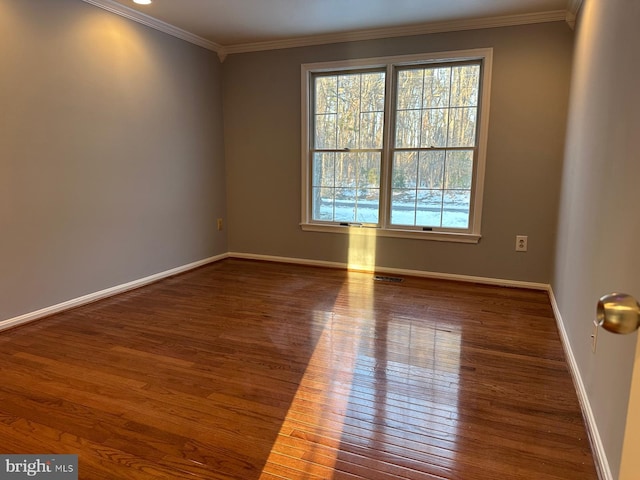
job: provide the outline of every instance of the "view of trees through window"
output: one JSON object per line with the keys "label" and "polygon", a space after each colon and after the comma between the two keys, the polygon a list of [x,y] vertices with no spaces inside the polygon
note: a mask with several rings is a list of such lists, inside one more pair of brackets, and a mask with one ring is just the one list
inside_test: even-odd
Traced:
{"label": "view of trees through window", "polygon": [[395,113],[395,136],[392,173],[391,224],[403,225],[460,228],[468,228],[471,194],[474,151],[476,139],[480,69],[479,64],[468,65],[438,66],[404,69],[397,72],[397,99]]}
{"label": "view of trees through window", "polygon": [[344,222],[378,223],[384,120],[385,92],[385,72],[349,73],[315,77],[315,152],[313,156],[313,219]]}
{"label": "view of trees through window", "polygon": [[[319,73],[312,76],[312,194],[311,217],[315,221],[379,224],[381,212],[381,189],[389,188],[388,216],[390,225],[417,227],[436,227],[468,229],[469,224],[472,183],[476,145],[479,90],[480,86],[480,62],[406,66],[393,71],[393,114],[385,114],[386,69]],[[385,137],[385,121],[393,122],[389,131],[391,141]],[[383,186],[383,171],[389,171],[388,187]],[[383,157],[387,140],[390,144],[388,161]],[[383,167],[386,161],[391,163],[389,170]]]}

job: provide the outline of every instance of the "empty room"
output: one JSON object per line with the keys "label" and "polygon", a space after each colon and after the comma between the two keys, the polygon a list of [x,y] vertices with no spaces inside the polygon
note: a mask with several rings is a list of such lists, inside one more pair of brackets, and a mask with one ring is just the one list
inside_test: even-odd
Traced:
{"label": "empty room", "polygon": [[639,198],[640,154],[635,141],[640,128],[640,29],[640,4],[634,0],[497,0],[493,2],[402,0],[0,0],[0,477],[69,479],[632,480],[640,478],[640,304]]}

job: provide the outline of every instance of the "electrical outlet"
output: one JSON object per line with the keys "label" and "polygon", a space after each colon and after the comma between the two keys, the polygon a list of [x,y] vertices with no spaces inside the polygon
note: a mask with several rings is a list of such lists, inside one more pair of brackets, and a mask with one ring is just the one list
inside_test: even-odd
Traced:
{"label": "electrical outlet", "polygon": [[219,231],[223,230],[223,220],[222,218],[218,218],[217,221],[217,230]]}
{"label": "electrical outlet", "polygon": [[516,236],[516,243],[515,250],[521,252],[526,252],[528,247],[528,236],[521,235],[517,235],[519,236]]}

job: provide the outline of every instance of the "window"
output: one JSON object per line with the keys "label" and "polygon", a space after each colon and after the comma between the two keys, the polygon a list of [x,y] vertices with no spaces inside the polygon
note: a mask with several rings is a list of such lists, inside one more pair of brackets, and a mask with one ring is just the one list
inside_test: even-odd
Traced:
{"label": "window", "polygon": [[489,84],[491,65],[491,49],[484,49],[425,56],[410,56],[302,66],[303,92],[303,176],[302,227],[306,230],[334,231],[355,226],[377,228],[380,235],[416,237],[477,243],[479,238],[488,115]]}

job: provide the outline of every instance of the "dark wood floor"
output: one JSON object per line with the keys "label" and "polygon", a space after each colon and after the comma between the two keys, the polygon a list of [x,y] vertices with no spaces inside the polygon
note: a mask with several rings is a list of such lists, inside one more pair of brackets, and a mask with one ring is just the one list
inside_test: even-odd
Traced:
{"label": "dark wood floor", "polygon": [[78,453],[80,479],[340,479],[585,480],[597,478],[576,395],[568,372],[547,295],[542,292],[412,278],[398,284],[374,281],[371,275],[318,268],[228,259],[159,283],[4,332],[0,332],[0,453]]}

